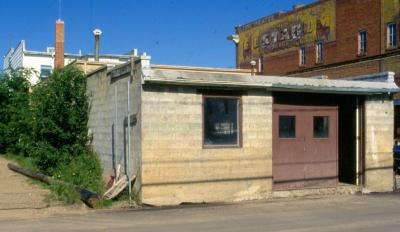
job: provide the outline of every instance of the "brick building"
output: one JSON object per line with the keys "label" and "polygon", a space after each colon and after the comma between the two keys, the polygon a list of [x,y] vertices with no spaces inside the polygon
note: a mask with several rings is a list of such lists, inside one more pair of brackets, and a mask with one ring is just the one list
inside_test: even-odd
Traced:
{"label": "brick building", "polygon": [[292,11],[277,13],[236,28],[236,32],[238,36],[237,57],[237,66],[241,68],[249,67],[251,59],[257,62],[259,72],[269,75],[315,76],[326,75],[330,78],[337,78],[375,73],[386,71],[400,71],[400,67],[397,63],[400,56],[398,30],[400,5],[398,0],[321,0],[306,6],[295,6]]}
{"label": "brick building", "polygon": [[280,12],[241,26],[236,26],[236,32],[234,36],[237,48],[236,56],[238,68],[250,68],[250,61],[256,61],[256,69],[260,74],[269,75],[279,75],[303,77],[319,76],[323,75],[332,79],[391,71],[396,73],[396,79],[399,79],[400,69],[400,43],[399,39],[400,5],[399,0],[321,0],[305,6],[298,5],[288,12]]}

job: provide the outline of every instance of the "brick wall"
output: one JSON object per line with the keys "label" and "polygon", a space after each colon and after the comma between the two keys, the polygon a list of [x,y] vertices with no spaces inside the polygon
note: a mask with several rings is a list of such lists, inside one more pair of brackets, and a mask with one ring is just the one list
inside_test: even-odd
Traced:
{"label": "brick wall", "polygon": [[378,60],[375,60],[371,61],[367,61],[365,62],[346,65],[339,66],[330,68],[325,68],[320,70],[308,71],[309,72],[291,74],[290,76],[303,77],[310,77],[326,75],[327,76],[331,79],[336,79],[346,77],[356,76],[370,74],[375,73],[379,73],[380,71],[380,61]]}
{"label": "brick wall", "polygon": [[[381,0],[336,0],[336,41],[324,44],[324,58],[323,65],[352,60],[370,56],[379,55],[381,52],[382,37],[384,33],[381,30]],[[264,75],[285,75],[292,72],[320,66],[321,64],[316,64],[316,53],[315,44],[309,44],[305,46],[306,48],[306,66],[299,67],[299,56],[298,51],[290,51],[286,53],[271,57],[265,58]],[[363,56],[358,56],[358,33],[362,30],[367,30],[367,53]],[[369,74],[366,72],[377,68],[368,67],[362,74]],[[357,69],[361,69],[366,66],[363,64]],[[329,75],[331,71],[327,71],[325,75]],[[359,70],[353,71],[359,75]],[[307,74],[301,76],[312,76]],[[349,72],[347,71],[338,71],[341,72]],[[335,76],[343,76],[341,74]]]}
{"label": "brick wall", "polygon": [[346,77],[364,75],[382,72],[388,71],[396,73],[396,81],[399,85],[400,73],[400,55],[398,54],[391,55],[393,56],[382,57],[370,60],[362,61],[329,67],[303,72],[293,73],[288,76],[305,77],[311,77],[325,75],[332,79],[336,79]]}
{"label": "brick wall", "polygon": [[65,44],[64,37],[64,22],[60,20],[58,20],[56,21],[55,32],[55,52],[54,67],[59,68],[65,67],[64,66],[64,48]]}
{"label": "brick wall", "polygon": [[337,44],[335,57],[332,59],[332,63],[337,62],[350,60],[358,58],[358,32],[361,30],[367,30],[367,56],[371,56],[380,54],[381,34],[380,18],[381,0],[336,0],[336,18],[337,38],[336,40]]}

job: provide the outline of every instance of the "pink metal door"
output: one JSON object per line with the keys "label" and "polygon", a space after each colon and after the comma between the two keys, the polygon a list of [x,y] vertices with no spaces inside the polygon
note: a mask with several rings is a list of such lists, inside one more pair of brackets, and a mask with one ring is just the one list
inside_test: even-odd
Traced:
{"label": "pink metal door", "polygon": [[338,118],[337,114],[338,110],[337,107],[281,105],[275,104],[273,108],[273,173],[274,189],[294,189],[310,187],[324,187],[335,186],[338,181],[338,135],[337,128]]}

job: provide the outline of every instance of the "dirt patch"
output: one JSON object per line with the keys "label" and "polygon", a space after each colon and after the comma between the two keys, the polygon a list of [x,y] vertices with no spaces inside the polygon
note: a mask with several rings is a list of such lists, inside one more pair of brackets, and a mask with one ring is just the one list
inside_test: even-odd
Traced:
{"label": "dirt patch", "polygon": [[49,203],[46,199],[50,191],[32,183],[32,180],[20,174],[14,172],[8,169],[7,165],[10,161],[0,155],[0,220],[7,219],[27,219],[45,217],[57,214],[68,214],[72,213],[74,214],[85,213],[89,210],[84,205],[66,206],[60,205],[60,203],[54,202]]}

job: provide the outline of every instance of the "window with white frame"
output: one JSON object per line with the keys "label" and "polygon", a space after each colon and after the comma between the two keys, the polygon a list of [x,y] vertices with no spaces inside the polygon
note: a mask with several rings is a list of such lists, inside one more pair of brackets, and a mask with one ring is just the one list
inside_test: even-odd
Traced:
{"label": "window with white frame", "polygon": [[363,31],[359,31],[358,38],[358,54],[361,55],[365,55],[367,52],[367,31],[365,30],[361,30]]}
{"label": "window with white frame", "polygon": [[306,49],[305,47],[301,47],[299,50],[299,65],[301,66],[305,66],[306,64]]}
{"label": "window with white frame", "polygon": [[323,54],[324,56],[323,49],[323,44],[322,42],[318,42],[316,46],[316,63],[322,63],[323,61]]}
{"label": "window with white frame", "polygon": [[389,48],[393,48],[397,47],[397,28],[395,23],[389,23],[387,27],[387,47]]}

